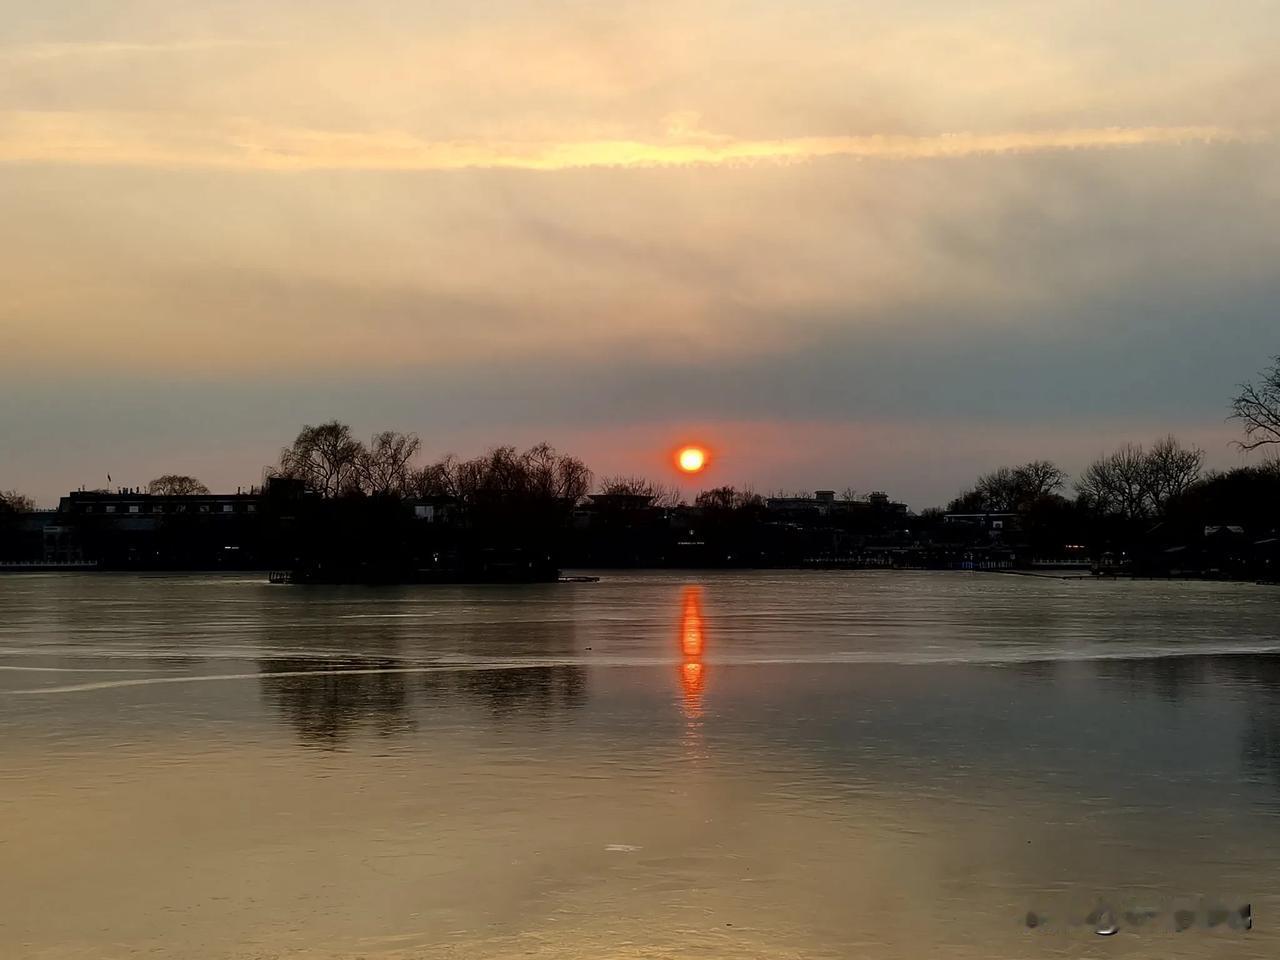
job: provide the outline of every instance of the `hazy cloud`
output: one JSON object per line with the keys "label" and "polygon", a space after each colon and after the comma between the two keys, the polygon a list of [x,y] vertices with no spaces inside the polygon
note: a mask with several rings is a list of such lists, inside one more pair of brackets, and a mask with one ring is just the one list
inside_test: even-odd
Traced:
{"label": "hazy cloud", "polygon": [[785,486],[880,486],[932,503],[991,461],[1029,456],[1086,457],[1105,444],[1175,429],[1229,461],[1225,404],[1232,388],[1275,351],[1280,251],[1280,21],[1274,0],[1236,0],[1229,15],[1209,0],[1134,0],[1130,3],[914,0],[705,0],[407,2],[122,0],[108,4],[0,2],[0,163],[0,283],[0,487],[21,486],[46,499],[103,471],[191,468],[215,485],[249,483],[303,421],[347,416],[360,429],[420,429],[433,452],[546,437],[610,471],[660,470],[669,438],[694,430],[723,449],[724,479]]}
{"label": "hazy cloud", "polygon": [[962,132],[931,136],[888,135],[813,137],[754,140],[677,128],[662,140],[604,140],[541,142],[490,140],[431,141],[398,132],[368,133],[270,127],[248,120],[193,124],[179,118],[101,113],[25,113],[0,114],[0,162],[138,166],[163,168],[208,167],[235,170],[290,171],[327,170],[386,171],[450,171],[467,169],[568,170],[593,167],[617,168],[800,162],[829,157],[864,159],[928,159],[1080,149],[1266,140],[1264,133],[1208,126],[1146,127],[970,133]]}

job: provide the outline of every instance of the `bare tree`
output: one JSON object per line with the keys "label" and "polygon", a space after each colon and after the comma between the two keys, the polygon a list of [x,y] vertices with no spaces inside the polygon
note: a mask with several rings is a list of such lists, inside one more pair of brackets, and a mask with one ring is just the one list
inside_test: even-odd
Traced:
{"label": "bare tree", "polygon": [[558,452],[543,442],[521,453],[511,446],[496,447],[483,456],[463,461],[450,456],[417,472],[413,478],[414,487],[424,496],[453,496],[473,505],[488,502],[521,500],[552,501],[569,505],[577,504],[591,488],[591,473],[581,460]]}
{"label": "bare tree", "polygon": [[460,497],[458,462],[454,455],[448,454],[441,460],[415,471],[411,478],[413,490],[419,497]]}
{"label": "bare tree", "polygon": [[1129,519],[1163,515],[1171,501],[1183,495],[1202,478],[1204,453],[1202,449],[1183,447],[1173,436],[1166,436],[1155,443],[1149,451],[1138,445],[1126,444],[1114,453],[1091,464],[1077,483],[1077,490],[1086,503],[1098,513],[1119,515]]}
{"label": "bare tree", "polygon": [[1105,514],[1117,514],[1128,519],[1135,519],[1146,515],[1149,508],[1147,492],[1147,456],[1140,445],[1126,444],[1112,454],[1094,461],[1085,471],[1076,483],[1076,489],[1084,501],[1095,511]]}
{"label": "bare tree", "polygon": [[576,504],[586,495],[591,486],[591,472],[581,460],[559,453],[546,442],[535,445],[520,456],[521,466],[526,473],[534,496],[556,499],[569,504]]}
{"label": "bare tree", "polygon": [[404,434],[385,430],[375,435],[370,446],[360,451],[357,462],[362,491],[371,495],[405,495],[411,492],[415,486],[415,473],[412,464],[421,447],[420,439],[414,434]]}
{"label": "bare tree", "polygon": [[1202,476],[1205,453],[1201,448],[1185,448],[1170,434],[1158,441],[1146,455],[1146,496],[1151,509],[1157,515],[1163,514],[1169,501],[1186,493]]}
{"label": "bare tree", "polygon": [[1013,512],[1016,508],[1021,497],[1017,474],[1013,468],[1002,467],[978,479],[975,489],[981,496],[987,511],[1002,513]]}
{"label": "bare tree", "polygon": [[351,435],[350,427],[335,420],[318,426],[304,426],[292,445],[281,451],[280,475],[301,480],[308,489],[328,499],[359,489],[360,465],[364,452],[363,445]]}
{"label": "bare tree", "polygon": [[524,496],[528,489],[527,478],[521,468],[519,455],[513,446],[502,446],[491,449],[486,455],[457,463],[455,468],[456,484],[460,496],[465,502],[475,505],[487,502],[509,500]]}
{"label": "bare tree", "polygon": [[723,486],[700,492],[695,499],[695,505],[709,511],[725,512],[763,507],[764,501],[759,495],[750,490],[740,490],[731,486]]}
{"label": "bare tree", "polygon": [[1055,493],[1064,485],[1068,474],[1051,461],[1037,460],[1015,467],[1003,467],[979,477],[974,487],[954,500],[949,507],[950,512],[980,512],[1011,513],[1023,510],[1045,497]]}
{"label": "bare tree", "polygon": [[19,513],[31,512],[35,510],[35,504],[33,499],[14,490],[0,491],[0,513],[6,512]]}
{"label": "bare tree", "polygon": [[1269,369],[1263,372],[1257,382],[1242,385],[1239,393],[1232,402],[1232,418],[1240,420],[1243,424],[1244,439],[1238,442],[1243,449],[1250,450],[1269,444],[1280,444],[1280,356],[1276,356]]}
{"label": "bare tree", "polygon": [[986,496],[979,489],[969,489],[948,503],[946,509],[947,513],[969,514],[990,512]]}
{"label": "bare tree", "polygon": [[151,480],[147,486],[147,492],[152,495],[168,496],[206,495],[210,493],[209,488],[196,478],[185,475],[169,474]]}
{"label": "bare tree", "polygon": [[648,480],[649,479],[637,476],[614,476],[601,479],[601,492],[607,495],[635,496],[646,497],[653,506],[664,508],[672,508],[680,503],[680,494],[678,489]]}
{"label": "bare tree", "polygon": [[1018,482],[1025,498],[1034,500],[1057,492],[1064,486],[1068,477],[1067,473],[1056,464],[1047,460],[1035,460],[1014,469]]}

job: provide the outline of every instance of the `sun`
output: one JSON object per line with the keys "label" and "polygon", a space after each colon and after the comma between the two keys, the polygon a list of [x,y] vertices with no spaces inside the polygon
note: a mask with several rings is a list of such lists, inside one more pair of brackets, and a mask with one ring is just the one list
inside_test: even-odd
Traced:
{"label": "sun", "polygon": [[680,470],[686,473],[693,474],[699,473],[705,468],[707,461],[707,453],[702,447],[688,446],[679,450],[676,457],[676,463]]}

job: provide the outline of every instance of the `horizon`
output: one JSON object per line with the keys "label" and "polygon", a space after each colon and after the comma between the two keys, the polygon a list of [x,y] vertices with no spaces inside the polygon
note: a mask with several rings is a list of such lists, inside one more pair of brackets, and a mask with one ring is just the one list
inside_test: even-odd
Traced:
{"label": "horizon", "polygon": [[[1001,467],[1011,467],[1019,464],[995,464],[974,473],[963,487],[958,487],[939,501],[931,503],[914,503],[881,485],[819,484],[804,486],[777,485],[764,488],[716,475],[721,453],[715,453],[705,466],[693,471],[684,471],[668,463],[659,471],[647,473],[600,472],[585,463],[591,477],[589,492],[599,493],[605,481],[639,479],[649,481],[676,492],[684,506],[691,506],[700,493],[726,487],[765,498],[812,497],[819,491],[834,491],[838,500],[851,499],[864,500],[872,493],[886,493],[892,501],[906,504],[910,512],[917,514],[930,509],[945,509],[949,502],[972,488],[974,482]],[[148,484],[165,474],[159,473],[144,480],[105,475],[106,484],[85,483],[63,490],[48,501],[35,500],[36,510],[56,510],[62,497],[79,492],[120,494],[127,490],[146,495]],[[256,480],[225,485],[208,484],[202,476],[177,474],[206,483],[210,495],[223,495],[260,489],[271,475],[280,471],[278,460],[275,464],[265,464]],[[1230,466],[1255,465],[1275,461],[1275,455],[1268,448],[1253,452],[1241,449],[1238,442],[1233,441],[1239,455],[1238,461]],[[1078,470],[1064,469],[1066,476],[1057,492],[1070,500],[1076,492],[1075,485],[1084,469],[1084,464]],[[438,456],[421,454],[413,458],[409,465],[421,467],[455,455],[452,450]],[[1199,476],[1206,477],[1219,468],[1205,450],[1191,445],[1206,457]],[[481,456],[503,445],[494,445],[485,450],[461,455],[459,459]],[[550,445],[557,453],[574,456],[573,451]],[[1149,443],[1125,441],[1143,449],[1150,447]],[[666,451],[665,457],[669,462],[673,451]],[[1114,451],[1099,451],[1100,457]],[[1063,466],[1058,461],[1050,460],[1056,466]]]}
{"label": "horizon", "polygon": [[1073,475],[1116,446],[1171,435],[1205,449],[1211,468],[1259,461],[1236,448],[1229,400],[1279,352],[1280,162],[1276,149],[1279,21],[1270,2],[1241,2],[1229,18],[1204,0],[1136,2],[1104,12],[1080,0],[1035,9],[1013,2],[812,3],[550,5],[387,2],[367,11],[333,3],[142,3],[46,9],[0,0],[9,29],[0,45],[0,154],[7,298],[0,314],[0,483],[48,505],[73,488],[185,472],[220,490],[251,485],[304,424],[343,418],[362,439],[382,428],[417,432],[427,460],[546,440],[603,475],[637,474],[670,484],[669,450],[695,440],[718,451],[704,485],[882,490],[917,509],[944,504],[981,474],[1005,464],[1052,458]]}

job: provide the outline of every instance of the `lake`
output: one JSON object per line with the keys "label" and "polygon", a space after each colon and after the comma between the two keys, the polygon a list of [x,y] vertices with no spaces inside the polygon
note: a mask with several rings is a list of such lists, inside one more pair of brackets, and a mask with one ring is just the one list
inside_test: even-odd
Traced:
{"label": "lake", "polygon": [[[602,573],[601,583],[476,587],[345,588],[269,586],[261,576],[11,575],[0,581],[0,956],[19,958],[683,957],[772,958],[1276,957],[1280,942],[1280,588],[1243,584],[1054,580],[993,574],[864,572]],[[1242,929],[1241,905],[1252,904],[1253,930]],[[1120,930],[1099,937],[1105,909]]]}

